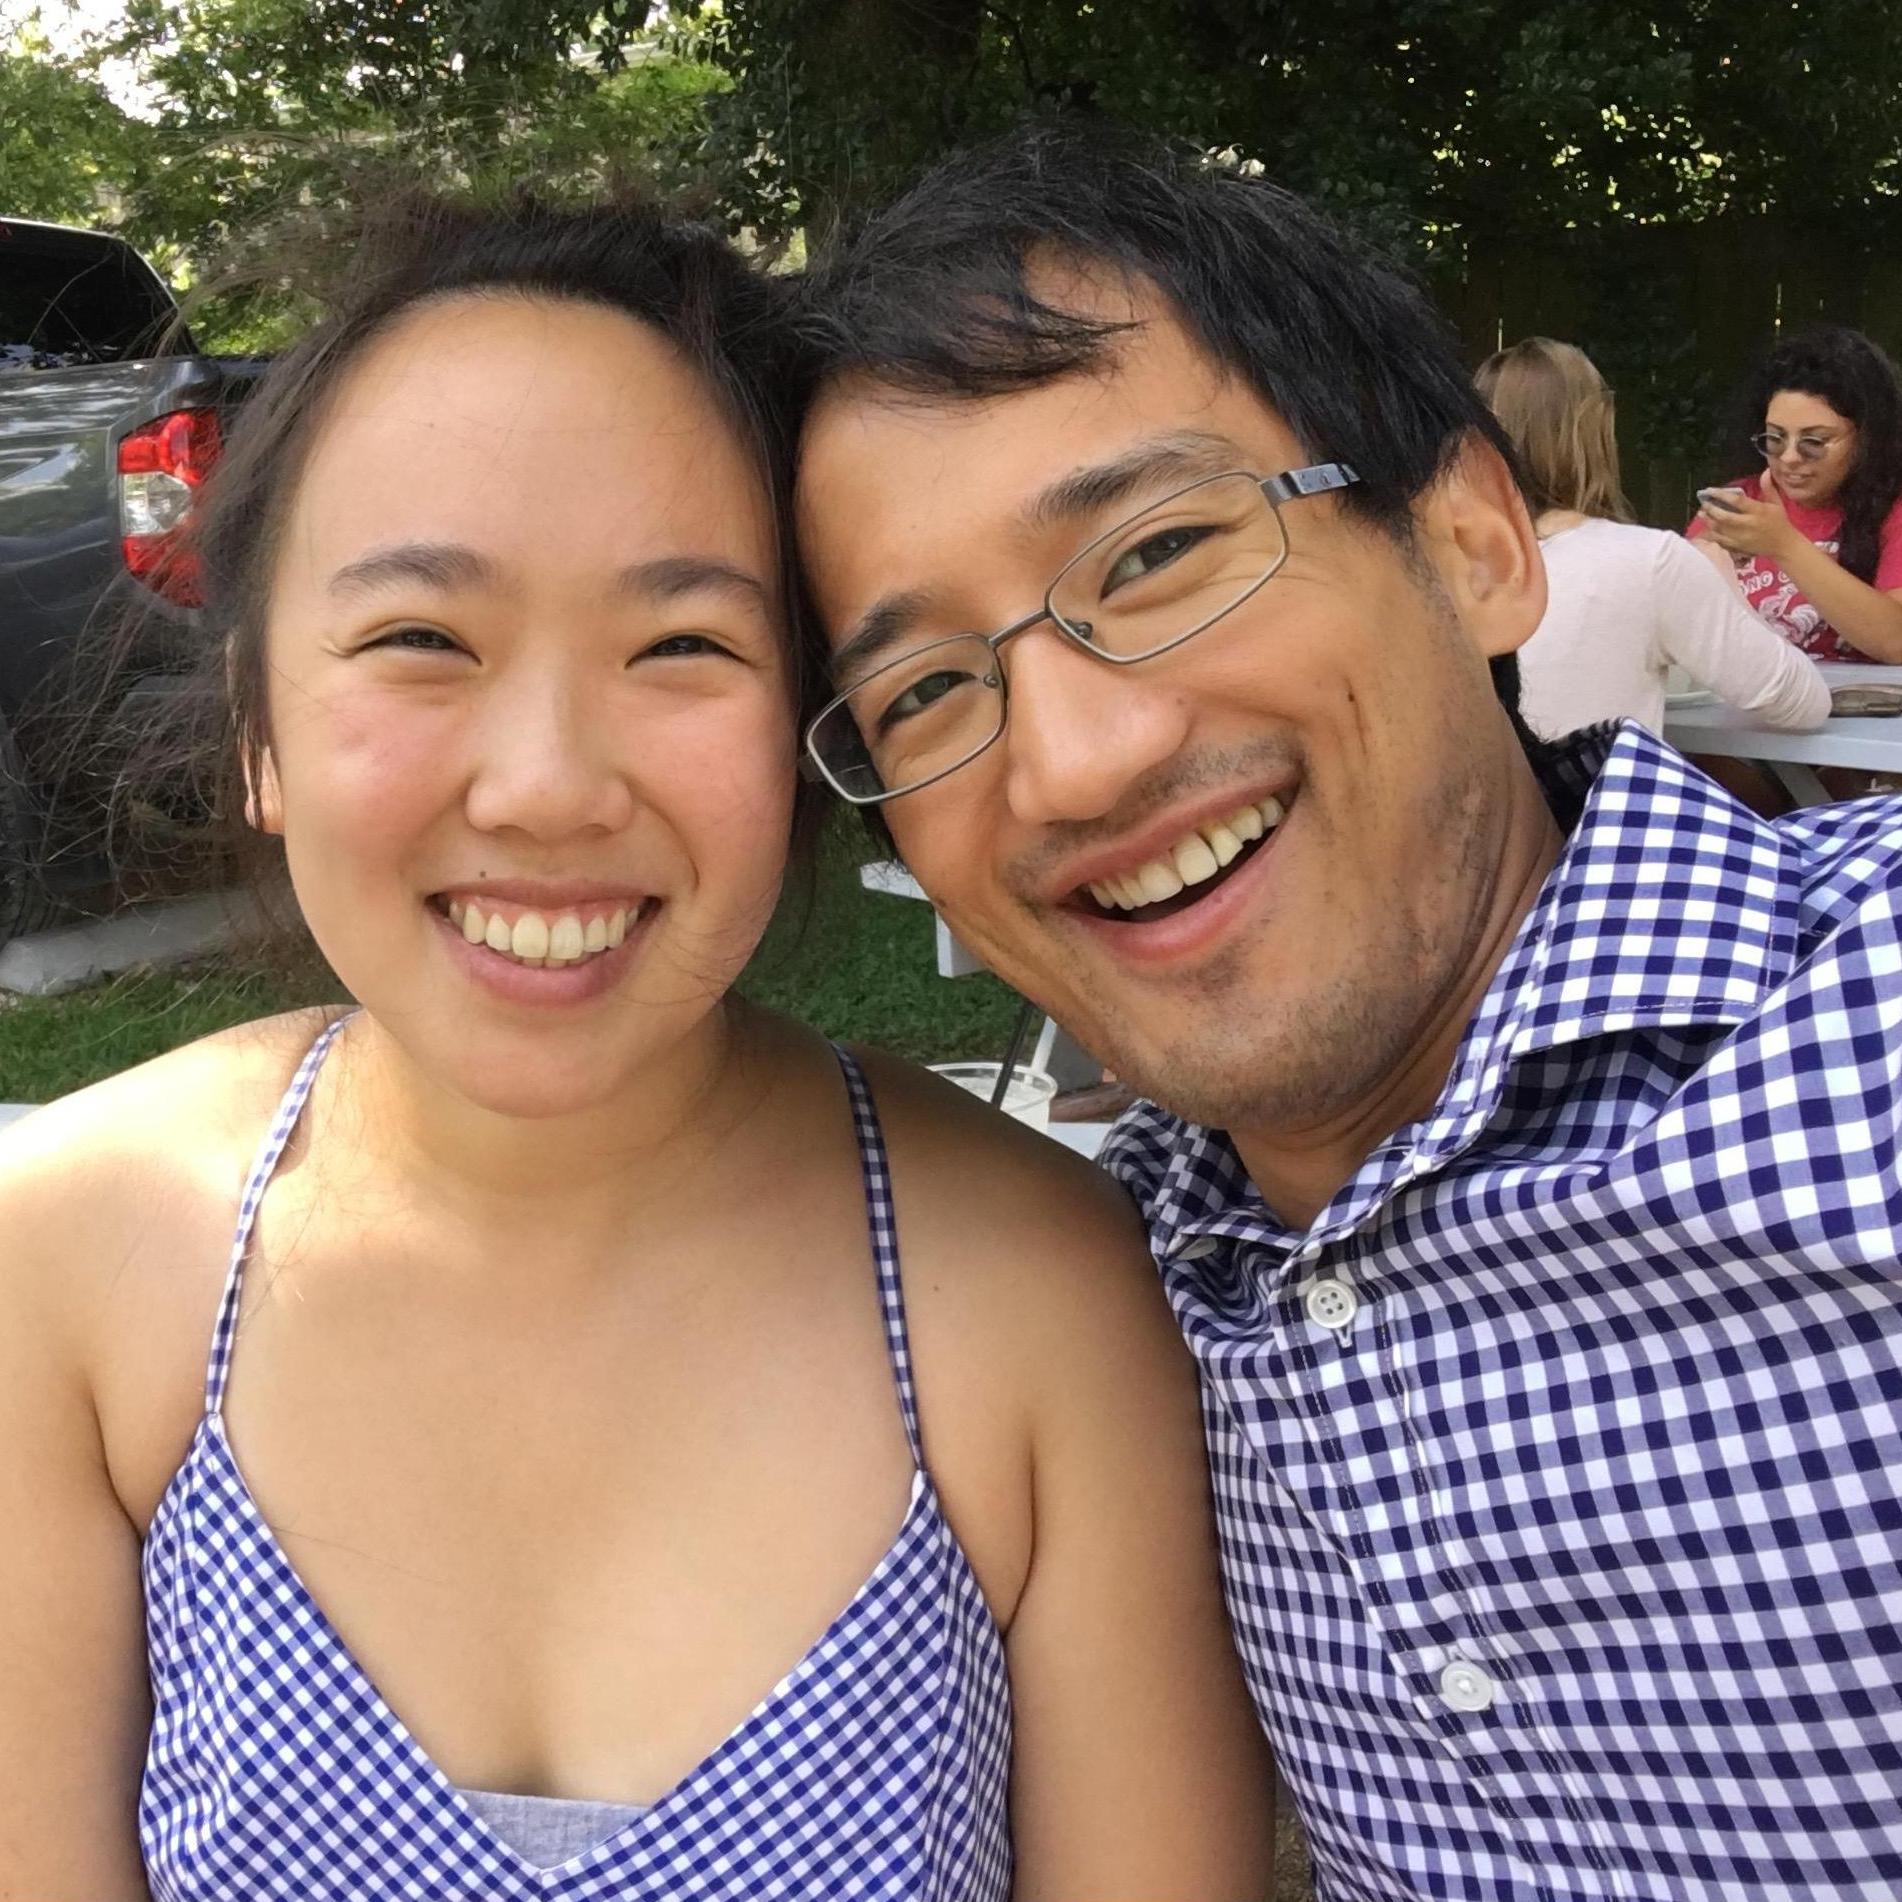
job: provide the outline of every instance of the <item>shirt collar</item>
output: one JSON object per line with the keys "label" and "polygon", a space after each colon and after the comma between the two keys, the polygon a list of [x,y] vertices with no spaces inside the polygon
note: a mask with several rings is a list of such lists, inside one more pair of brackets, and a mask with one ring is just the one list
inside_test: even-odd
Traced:
{"label": "shirt collar", "polygon": [[1796,955],[1795,870],[1780,834],[1634,721],[1584,730],[1554,748],[1540,776],[1559,811],[1583,794],[1579,817],[1462,1040],[1446,1087],[1427,1124],[1436,1142],[1490,1116],[1511,1066],[1528,1055],[1610,1032],[1642,1028],[1740,1024],[1791,970]]}
{"label": "shirt collar", "polygon": [[[1424,1120],[1394,1132],[1307,1231],[1308,1252],[1358,1226],[1402,1185],[1468,1148],[1495,1114],[1514,1066],[1530,1056],[1611,1032],[1742,1023],[1791,969],[1796,958],[1795,871],[1780,835],[1639,724],[1623,722],[1584,730],[1549,748],[1537,769],[1553,810],[1579,816],[1462,1039],[1441,1097]],[[1198,1236],[1300,1239],[1274,1221],[1223,1132],[1168,1120],[1176,1139],[1151,1212],[1158,1249]]]}

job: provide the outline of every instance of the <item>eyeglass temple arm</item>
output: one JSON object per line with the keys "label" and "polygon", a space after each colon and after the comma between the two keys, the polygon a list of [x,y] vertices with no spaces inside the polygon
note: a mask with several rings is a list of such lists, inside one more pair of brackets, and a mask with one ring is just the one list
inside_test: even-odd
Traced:
{"label": "eyeglass temple arm", "polygon": [[1263,492],[1272,503],[1278,504],[1304,496],[1342,489],[1358,481],[1358,474],[1352,467],[1339,463],[1324,463],[1285,472],[1264,480],[1261,485]]}

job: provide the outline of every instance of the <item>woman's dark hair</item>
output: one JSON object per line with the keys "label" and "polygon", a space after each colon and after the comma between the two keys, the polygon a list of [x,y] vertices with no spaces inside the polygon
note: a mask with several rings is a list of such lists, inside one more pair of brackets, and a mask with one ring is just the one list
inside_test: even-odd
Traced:
{"label": "woman's dark hair", "polygon": [[1846,571],[1871,583],[1878,567],[1882,524],[1902,493],[1902,383],[1895,364],[1867,335],[1843,325],[1821,325],[1798,331],[1781,342],[1751,379],[1739,407],[1739,467],[1762,461],[1749,439],[1763,429],[1769,403],[1779,391],[1792,390],[1818,397],[1858,427],[1856,457],[1835,501],[1843,516],[1837,560]]}
{"label": "woman's dark hair", "polygon": [[[1031,290],[1031,271],[1052,259],[1105,264],[1152,284],[1172,302],[1195,340],[1284,419],[1310,461],[1345,461],[1361,479],[1340,495],[1343,506],[1411,545],[1411,505],[1473,438],[1490,445],[1517,474],[1512,448],[1463,368],[1443,321],[1411,281],[1290,193],[1185,149],[1115,128],[1062,121],[1036,123],[946,160],[812,270],[801,311],[815,387],[855,376],[924,399],[977,399],[1027,389],[1102,365],[1122,327],[1045,303]],[[1511,655],[1493,663],[1494,687],[1516,722],[1517,664]]]}
{"label": "woman's dark hair", "polygon": [[[571,210],[523,196],[501,206],[481,206],[416,193],[387,202],[364,217],[344,245],[349,264],[325,300],[330,311],[269,371],[242,410],[227,450],[206,485],[191,544],[200,574],[205,661],[187,704],[197,711],[191,736],[150,750],[132,779],[135,790],[162,774],[176,781],[183,751],[199,761],[198,784],[214,778],[221,827],[258,884],[268,888],[282,854],[246,827],[247,775],[269,746],[264,637],[278,539],[330,398],[366,349],[406,313],[431,300],[466,294],[560,300],[619,311],[657,330],[686,356],[724,409],[771,495],[777,521],[786,521],[793,429],[786,286],[747,263],[714,231],[634,198]],[[818,791],[801,781],[790,840],[796,869],[808,871],[824,809]],[[794,611],[794,567],[789,543],[778,551],[784,612]],[[794,648],[794,707],[809,699]]]}

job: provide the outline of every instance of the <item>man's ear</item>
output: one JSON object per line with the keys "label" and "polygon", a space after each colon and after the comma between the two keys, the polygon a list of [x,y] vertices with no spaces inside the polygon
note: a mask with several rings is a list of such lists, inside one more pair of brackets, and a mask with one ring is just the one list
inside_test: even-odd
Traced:
{"label": "man's ear", "polygon": [[283,830],[281,790],[274,762],[267,747],[255,752],[247,751],[243,764],[245,791],[245,822],[253,829],[270,835],[281,835]]}
{"label": "man's ear", "polygon": [[1527,505],[1504,459],[1482,437],[1470,436],[1455,459],[1415,505],[1421,539],[1464,628],[1486,658],[1496,658],[1516,651],[1538,626],[1546,606],[1546,573]]}

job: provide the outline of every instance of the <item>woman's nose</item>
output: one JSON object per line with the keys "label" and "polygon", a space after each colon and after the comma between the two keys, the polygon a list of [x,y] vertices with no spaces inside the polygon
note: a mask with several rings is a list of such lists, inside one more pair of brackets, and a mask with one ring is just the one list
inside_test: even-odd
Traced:
{"label": "woman's nose", "polygon": [[612,831],[627,823],[635,804],[624,735],[617,735],[600,697],[565,679],[541,679],[493,696],[481,724],[465,808],[472,825],[483,831],[515,830],[545,842],[590,832]]}

